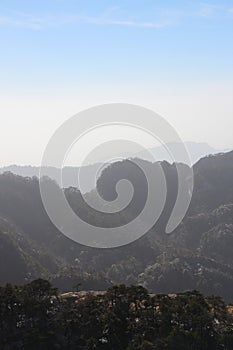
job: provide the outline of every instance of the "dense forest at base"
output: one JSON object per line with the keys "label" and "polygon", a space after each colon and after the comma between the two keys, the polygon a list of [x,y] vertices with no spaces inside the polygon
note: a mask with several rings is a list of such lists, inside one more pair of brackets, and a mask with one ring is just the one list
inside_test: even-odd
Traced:
{"label": "dense forest at base", "polygon": [[23,349],[28,350],[51,350],[55,349],[80,350],[177,350],[233,350],[233,307],[227,306],[221,298],[215,296],[205,297],[196,290],[177,294],[149,294],[147,290],[141,286],[134,286],[116,285],[104,292],[77,292],[61,294],[46,280],[39,279],[25,285],[7,285],[0,287],[0,349],[5,350]]}

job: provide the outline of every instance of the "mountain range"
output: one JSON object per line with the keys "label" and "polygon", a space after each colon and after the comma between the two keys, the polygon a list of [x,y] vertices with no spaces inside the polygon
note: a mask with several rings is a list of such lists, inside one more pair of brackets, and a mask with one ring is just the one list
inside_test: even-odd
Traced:
{"label": "mountain range", "polygon": [[[194,164],[194,190],[192,200],[186,216],[176,230],[169,235],[165,234],[165,226],[177,195],[177,176],[176,165],[164,161],[159,163],[163,168],[168,187],[167,199],[161,217],[147,234],[133,243],[122,247],[111,249],[101,249],[86,247],[72,241],[59,232],[51,222],[46,213],[41,200],[38,179],[34,177],[25,177],[6,172],[0,175],[0,283],[24,283],[39,277],[46,278],[63,291],[72,290],[77,283],[81,283],[83,289],[103,290],[115,283],[140,284],[155,293],[174,293],[192,289],[196,289],[207,295],[216,294],[224,297],[226,301],[233,302],[233,257],[232,253],[233,241],[233,151],[204,157]],[[126,221],[137,215],[144,202],[142,181],[141,177],[131,170],[127,159],[105,168],[97,182],[97,189],[106,199],[110,199],[114,193],[113,188],[116,180],[127,174],[128,180],[133,179],[133,185],[136,191],[132,204],[123,215]],[[117,215],[113,216],[98,215],[86,206],[79,190],[73,187],[64,189],[66,197],[74,211],[88,217],[95,225],[103,221],[107,227],[113,226],[123,218]],[[156,177],[157,163],[150,163],[145,160],[141,160]],[[185,169],[188,165],[180,165]],[[87,195],[93,196],[93,191]]]}
{"label": "mountain range", "polygon": [[[80,169],[82,168],[82,179],[83,179],[81,188],[83,193],[88,192],[95,188],[95,180],[102,168],[106,168],[109,164],[97,162],[98,163],[86,165],[81,167],[71,166],[65,166],[62,170],[62,185],[60,178],[60,170],[54,167],[47,167],[46,172],[50,178],[56,181],[60,186],[65,188],[70,187],[78,187],[78,177]],[[157,161],[166,161],[171,163],[174,161],[169,154],[164,146],[160,146],[151,148],[146,151],[142,151],[137,153],[122,154],[122,159],[133,158],[137,157],[138,158],[150,161],[151,157]],[[203,157],[212,154],[220,153],[219,151],[206,143],[186,142],[184,144],[190,156],[190,162],[193,164]],[[40,167],[36,166],[27,166],[11,165],[0,168],[0,174],[8,171],[24,177],[32,177],[34,176],[39,177]],[[173,143],[169,145],[177,152],[175,153],[179,155],[182,145],[178,143]],[[175,160],[178,162],[183,162],[182,156],[178,159]]]}

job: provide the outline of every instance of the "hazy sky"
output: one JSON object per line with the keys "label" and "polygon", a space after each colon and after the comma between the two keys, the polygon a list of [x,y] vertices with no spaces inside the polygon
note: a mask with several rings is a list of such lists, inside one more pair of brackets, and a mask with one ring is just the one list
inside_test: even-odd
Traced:
{"label": "hazy sky", "polygon": [[14,163],[21,164],[39,164],[45,147],[50,137],[59,125],[72,115],[85,108],[98,104],[110,102],[123,102],[134,103],[151,108],[163,116],[173,125],[184,140],[207,142],[216,148],[233,148],[233,1],[226,0],[210,2],[168,0],[164,1],[148,0],[102,1],[90,0],[84,1],[72,0],[36,1],[0,0],[0,110],[1,126],[0,143],[1,151],[0,166]]}

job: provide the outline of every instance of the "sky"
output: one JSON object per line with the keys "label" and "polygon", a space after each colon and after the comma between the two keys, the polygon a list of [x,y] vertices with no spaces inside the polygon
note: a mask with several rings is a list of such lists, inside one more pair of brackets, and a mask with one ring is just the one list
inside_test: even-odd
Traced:
{"label": "sky", "polygon": [[[55,130],[71,116],[86,108],[104,103],[117,102],[134,103],[151,109],[163,116],[177,131],[183,140],[205,142],[218,149],[233,148],[233,1],[187,1],[170,0],[164,1],[148,0],[102,1],[55,0],[51,1],[0,0],[0,116],[1,120],[0,143],[1,150],[0,166],[12,164],[24,164],[39,165],[46,145]],[[93,137],[85,142],[93,142]]]}

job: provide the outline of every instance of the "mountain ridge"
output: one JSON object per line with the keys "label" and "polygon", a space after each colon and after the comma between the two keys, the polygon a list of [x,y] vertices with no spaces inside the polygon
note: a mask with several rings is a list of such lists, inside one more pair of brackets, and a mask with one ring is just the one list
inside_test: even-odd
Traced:
{"label": "mountain ridge", "polygon": [[[176,189],[176,179],[175,166],[165,162],[163,164],[170,189],[168,193],[170,199],[160,221],[143,237],[135,242],[121,248],[101,250],[83,246],[70,240],[59,232],[49,220],[41,202],[38,179],[34,178],[25,178],[8,173],[0,175],[0,248],[2,253],[0,257],[0,265],[4,267],[6,258],[3,253],[12,251],[12,268],[7,270],[4,276],[0,269],[0,283],[10,282],[23,283],[33,277],[47,277],[64,291],[69,291],[77,281],[82,283],[84,289],[104,289],[115,283],[140,284],[155,292],[177,292],[195,288],[206,294],[217,294],[222,296],[228,301],[233,301],[231,291],[233,287],[233,262],[231,251],[233,244],[233,151],[225,153],[207,157],[194,164],[194,193],[187,215],[177,229],[170,235],[165,234],[164,227]],[[101,181],[111,187],[113,170],[120,173],[128,163],[124,161],[106,169]],[[68,200],[75,211],[80,209],[80,192],[69,188],[65,191]],[[140,195],[135,203],[131,208],[133,215],[140,204]],[[134,174],[136,187],[141,185],[138,177]],[[102,218],[92,216],[93,223]],[[30,271],[35,271],[34,276],[27,276]],[[155,165],[149,164],[152,172]],[[116,223],[119,218],[115,217]],[[83,208],[84,212],[88,209]]]}

